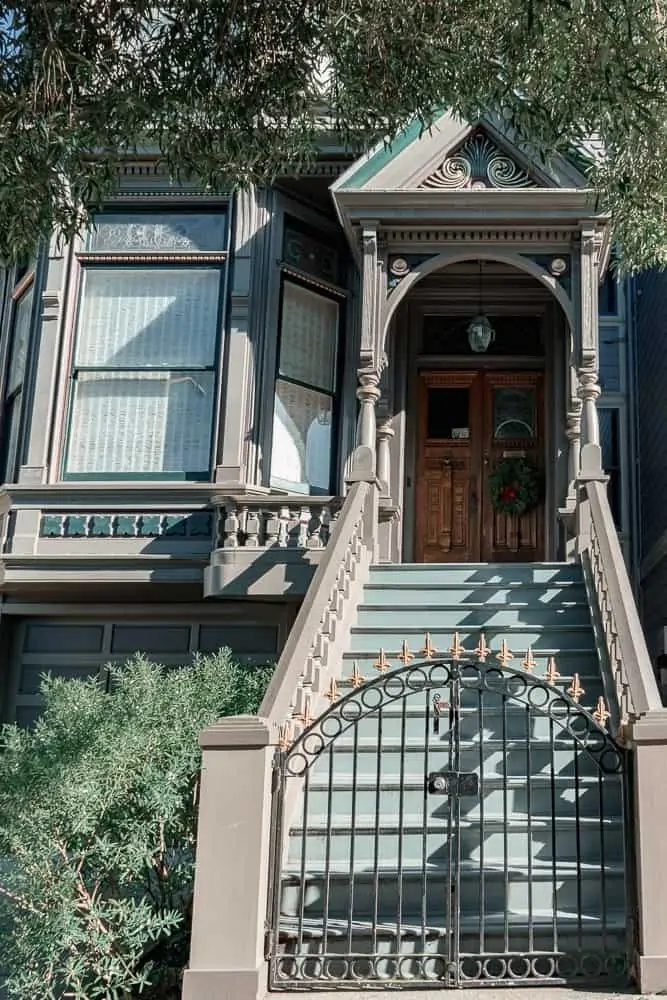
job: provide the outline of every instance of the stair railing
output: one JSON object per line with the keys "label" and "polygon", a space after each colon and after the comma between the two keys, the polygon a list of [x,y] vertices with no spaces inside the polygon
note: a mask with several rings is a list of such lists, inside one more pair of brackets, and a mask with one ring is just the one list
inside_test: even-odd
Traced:
{"label": "stair railing", "polygon": [[201,1000],[205,997],[229,996],[239,1000],[255,1000],[264,994],[266,985],[267,911],[272,845],[272,782],[276,746],[286,747],[323,707],[327,688],[336,683],[350,627],[375,555],[378,517],[378,487],[373,475],[372,481],[354,481],[332,526],[331,533],[257,715],[225,718],[201,733],[202,762],[190,962],[183,981],[183,1000]]}
{"label": "stair railing", "polygon": [[275,728],[294,724],[301,727],[315,711],[318,696],[325,696],[328,682],[336,678],[330,670],[340,666],[340,661],[354,613],[373,558],[377,520],[378,489],[374,483],[356,482],[351,487],[336,521],[330,539],[307,592],[258,712]]}
{"label": "stair railing", "polygon": [[584,566],[595,594],[610,667],[615,686],[620,718],[614,721],[614,728],[621,727],[640,718],[648,712],[662,709],[662,701],[654,673],[608,499],[606,482],[593,480],[586,482],[584,488],[589,510],[588,544],[584,553]]}
{"label": "stair railing", "polygon": [[667,798],[663,793],[667,758],[667,717],[649,655],[607,495],[606,479],[596,476],[582,482],[577,508],[578,522],[578,543],[587,584],[596,602],[617,698],[618,718],[613,710],[609,721],[612,733],[628,747],[629,758],[625,772],[633,778],[626,788],[631,850],[627,860],[630,895],[634,900],[629,928],[630,964],[635,981],[641,993],[654,993],[667,989],[667,923],[665,919],[664,886],[658,874],[667,870],[667,840],[664,835],[667,818]]}

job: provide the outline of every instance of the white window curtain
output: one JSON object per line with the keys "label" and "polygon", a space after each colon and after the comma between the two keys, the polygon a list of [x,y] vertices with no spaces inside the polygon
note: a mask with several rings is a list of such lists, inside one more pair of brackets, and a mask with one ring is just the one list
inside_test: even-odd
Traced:
{"label": "white window curtain", "polygon": [[339,322],[339,309],[337,301],[285,280],[281,320],[280,353],[275,395],[271,464],[271,486],[304,493],[327,493],[330,489],[333,440],[332,432]]}
{"label": "white window curtain", "polygon": [[[207,478],[210,472],[220,314],[221,265],[179,264],[96,263],[94,257],[84,264],[73,359],[72,382],[64,476],[86,478]],[[145,215],[142,219],[104,216],[89,244],[92,251],[147,250],[194,251],[203,242],[212,250],[211,234],[221,232],[219,225],[190,216],[181,224],[176,216]]]}

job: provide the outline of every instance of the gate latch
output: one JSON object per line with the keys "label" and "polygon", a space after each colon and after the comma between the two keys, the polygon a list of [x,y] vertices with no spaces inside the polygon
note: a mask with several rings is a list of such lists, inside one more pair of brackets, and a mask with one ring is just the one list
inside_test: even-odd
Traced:
{"label": "gate latch", "polygon": [[430,773],[427,777],[427,790],[429,794],[434,794],[460,797],[469,796],[477,796],[479,792],[479,776],[474,772],[441,771]]}

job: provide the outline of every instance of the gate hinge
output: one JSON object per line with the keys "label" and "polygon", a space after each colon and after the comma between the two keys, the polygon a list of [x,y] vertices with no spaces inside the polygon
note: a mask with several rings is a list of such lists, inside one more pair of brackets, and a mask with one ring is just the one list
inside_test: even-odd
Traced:
{"label": "gate hinge", "polygon": [[280,758],[279,757],[274,760],[272,772],[271,787],[274,794],[280,790],[282,782],[282,771]]}

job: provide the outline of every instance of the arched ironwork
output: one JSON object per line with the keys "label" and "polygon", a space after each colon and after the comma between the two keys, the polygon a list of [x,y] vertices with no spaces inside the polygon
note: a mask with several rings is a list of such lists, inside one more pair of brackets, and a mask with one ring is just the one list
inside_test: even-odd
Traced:
{"label": "arched ironwork", "polygon": [[553,682],[524,670],[465,657],[416,661],[355,685],[277,755],[269,952],[272,989],[502,984],[527,984],[623,979],[627,969],[625,860],[623,781],[626,754],[598,719]]}

